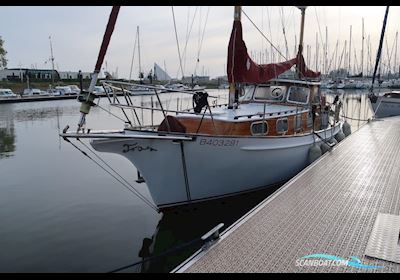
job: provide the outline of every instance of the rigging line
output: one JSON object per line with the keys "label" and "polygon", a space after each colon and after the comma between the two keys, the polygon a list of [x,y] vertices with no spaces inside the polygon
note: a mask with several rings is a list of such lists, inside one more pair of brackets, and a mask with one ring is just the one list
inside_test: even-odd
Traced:
{"label": "rigging line", "polygon": [[288,58],[289,52],[287,40],[285,27],[285,23],[283,7],[281,6],[280,10],[280,14],[282,26],[284,39],[286,51],[286,55]]}
{"label": "rigging line", "polygon": [[187,34],[186,41],[183,53],[183,57],[184,63],[183,68],[185,71],[186,65],[186,56],[188,41],[189,40],[193,25],[194,25],[195,17],[196,19],[196,12],[197,14],[198,7],[196,7],[193,18],[192,22],[190,26],[189,33]]}
{"label": "rigging line", "polygon": [[173,18],[175,34],[177,46],[179,59],[181,71],[182,71],[182,77],[183,79],[184,75],[182,64],[182,61],[180,52],[178,36],[177,31],[175,17],[173,5],[172,7],[171,5]]}
{"label": "rigging line", "polygon": [[340,57],[339,62],[338,69],[340,69],[342,61],[342,59],[344,55],[346,49],[346,45],[347,41],[345,41],[345,44],[343,48],[342,53]]}
{"label": "rigging line", "polygon": [[319,18],[317,12],[316,6],[314,6],[315,13],[317,21],[319,33],[321,42],[323,45],[324,40],[323,42],[322,33],[320,27]]}
{"label": "rigging line", "polygon": [[[385,37],[386,52],[386,54],[388,61],[388,65],[390,66],[389,50],[388,44],[387,37]],[[387,68],[385,64],[383,65]]]}
{"label": "rigging line", "polygon": [[[261,9],[261,29],[264,30],[264,10],[262,6]],[[263,54],[265,50],[264,49],[264,40],[261,40],[261,48]],[[265,63],[263,60],[262,63]]]}
{"label": "rigging line", "polygon": [[[296,30],[295,29],[296,25],[296,21],[294,16],[294,12],[296,8],[292,8],[291,11],[291,15],[290,13],[289,19],[292,19],[291,23],[291,27],[290,30]],[[297,40],[295,40],[294,49],[294,56],[296,56],[297,52],[297,48],[296,43],[297,45]],[[296,39],[296,35],[295,31],[293,31],[294,36]]]}
{"label": "rigging line", "polygon": [[252,24],[260,33],[267,41],[278,53],[280,55],[286,60],[288,60],[279,50],[279,49],[275,47],[272,43],[263,33],[257,26],[249,17],[244,11],[242,8],[242,12],[246,17]]}
{"label": "rigging line", "polygon": [[139,198],[141,198],[143,201],[148,203],[148,204],[152,205],[152,208],[158,212],[158,209],[156,205],[155,205],[142,194],[131,184],[122,176],[105,161],[94,151],[87,145],[78,138],[77,141],[78,141],[84,146],[93,154],[111,170],[119,177],[129,186],[132,188]]}
{"label": "rigging line", "polygon": [[188,37],[189,22],[190,16],[190,8],[192,7],[188,6],[187,23],[186,21],[186,41]]}
{"label": "rigging line", "polygon": [[331,68],[331,65],[335,56],[336,51],[337,53],[338,44],[338,40],[335,47],[335,50],[333,54],[332,53],[332,57],[329,64],[327,68],[327,72],[328,74]]}
{"label": "rigging line", "polygon": [[123,119],[114,114],[110,111],[106,109],[99,105],[96,105],[96,107],[98,107],[106,112],[110,114],[116,118],[124,122],[125,124],[126,120]]}
{"label": "rigging line", "polygon": [[[270,16],[269,9],[267,5],[266,10],[267,8],[268,21],[269,31],[271,40],[273,40],[272,33],[271,25]],[[273,48],[272,44],[270,47],[271,47],[271,63],[275,62],[274,61]]]}
{"label": "rigging line", "polygon": [[128,190],[135,195],[158,213],[159,212],[157,208],[153,208],[155,207],[151,205],[153,204],[148,204],[147,202],[143,200],[134,192],[122,182],[113,174],[106,169],[100,164],[92,158],[84,151],[77,146],[68,139],[66,138],[63,139],[68,142],[79,151],[84,155],[91,160],[98,166],[115,179],[123,185]]}
{"label": "rigging line", "polygon": [[354,52],[355,66],[356,71],[354,72],[358,73],[360,72],[359,63],[358,65],[357,55],[356,48],[354,48]]}
{"label": "rigging line", "polygon": [[[121,85],[121,89],[123,93],[125,99],[128,105],[133,105],[132,101],[129,95],[128,98],[124,89],[123,85]],[[134,110],[135,109],[131,110],[132,119],[133,123],[134,126],[135,124],[135,120],[133,112]],[[132,122],[131,125],[132,127]]]}
{"label": "rigging line", "polygon": [[199,62],[200,53],[202,46],[205,33],[205,31],[208,19],[210,8],[210,6],[208,6],[206,17],[206,18],[202,34],[197,55],[197,59],[194,73],[196,73]]}
{"label": "rigging line", "polygon": [[388,61],[388,65],[389,69],[388,68],[389,73],[391,71],[391,67],[390,66],[393,53],[395,44],[395,41],[393,41],[393,43],[390,53],[390,57],[389,54],[388,43],[386,39],[387,39],[387,37],[385,38],[386,42],[387,50]]}

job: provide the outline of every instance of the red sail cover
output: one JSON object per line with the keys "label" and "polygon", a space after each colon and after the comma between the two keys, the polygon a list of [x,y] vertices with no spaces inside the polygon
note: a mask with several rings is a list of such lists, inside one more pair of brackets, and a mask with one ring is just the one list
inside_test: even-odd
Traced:
{"label": "red sail cover", "polygon": [[303,56],[299,54],[296,58],[281,63],[271,64],[266,64],[260,65],[255,63],[249,56],[247,52],[247,48],[242,35],[242,25],[240,21],[234,21],[233,27],[228,48],[228,58],[227,69],[228,79],[230,83],[264,83],[276,77],[285,72],[295,65],[297,65],[300,72],[304,77],[315,78],[320,76],[320,72],[314,72],[306,67]]}

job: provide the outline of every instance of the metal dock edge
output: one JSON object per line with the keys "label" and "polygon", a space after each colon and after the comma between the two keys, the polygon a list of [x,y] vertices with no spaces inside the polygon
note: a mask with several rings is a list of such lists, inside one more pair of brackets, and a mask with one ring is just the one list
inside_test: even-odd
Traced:
{"label": "metal dock edge", "polygon": [[[222,233],[220,239],[205,251],[200,250],[171,272],[400,272],[400,264],[366,256],[365,251],[376,219],[379,213],[400,215],[400,117],[393,117],[368,123],[341,143],[331,152],[326,154],[301,172],[282,187]],[[348,262],[333,265],[324,258],[334,257]],[[317,260],[317,262],[305,262],[304,256],[309,260]]]}

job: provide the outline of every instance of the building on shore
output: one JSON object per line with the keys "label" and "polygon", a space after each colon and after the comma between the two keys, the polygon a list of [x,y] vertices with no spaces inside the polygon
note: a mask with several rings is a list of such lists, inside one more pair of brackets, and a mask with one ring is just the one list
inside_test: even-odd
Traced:
{"label": "building on shore", "polygon": [[188,77],[183,77],[182,82],[186,84],[191,84],[193,80],[194,85],[195,84],[201,84],[208,83],[210,81],[210,77],[208,76],[186,76]]}
{"label": "building on shore", "polygon": [[[79,72],[67,71],[59,71],[59,75],[61,80],[77,80],[78,78]],[[91,79],[91,77],[92,73],[88,72],[81,72],[83,80],[84,79]]]}
{"label": "building on shore", "polygon": [[[6,69],[0,70],[0,81],[21,82],[26,82],[28,77],[30,82],[37,81],[52,81],[54,75],[54,81],[73,80],[77,80],[79,72],[65,71],[60,71],[48,69],[38,69],[16,68],[10,68]],[[91,79],[91,73],[87,72],[81,72],[83,79]]]}
{"label": "building on shore", "polygon": [[154,79],[160,81],[168,81],[172,80],[172,79],[165,70],[160,67],[157,63],[154,63]]}

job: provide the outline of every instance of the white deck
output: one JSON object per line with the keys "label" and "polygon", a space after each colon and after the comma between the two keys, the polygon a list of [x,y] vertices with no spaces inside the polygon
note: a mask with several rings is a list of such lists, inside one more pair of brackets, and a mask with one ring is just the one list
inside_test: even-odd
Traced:
{"label": "white deck", "polygon": [[[264,115],[264,103],[251,103],[247,104],[241,104],[238,109],[227,109],[227,107],[221,108],[213,108],[211,109],[214,120],[228,121],[232,121],[236,119],[239,121],[243,121],[248,119],[247,116],[254,116],[254,118],[262,118],[262,115]],[[265,119],[271,118],[275,118],[278,116],[282,116],[282,117],[302,112],[303,111],[308,111],[302,107],[289,106],[274,104],[267,103],[265,106]],[[187,114],[183,113],[178,115],[180,118],[184,117],[193,118],[194,114]],[[211,116],[207,110],[205,117],[210,118]],[[203,114],[201,113],[196,115],[201,118]]]}

